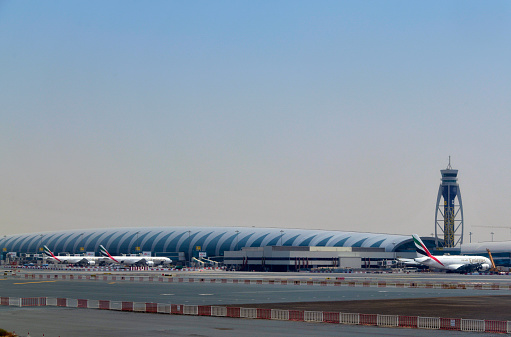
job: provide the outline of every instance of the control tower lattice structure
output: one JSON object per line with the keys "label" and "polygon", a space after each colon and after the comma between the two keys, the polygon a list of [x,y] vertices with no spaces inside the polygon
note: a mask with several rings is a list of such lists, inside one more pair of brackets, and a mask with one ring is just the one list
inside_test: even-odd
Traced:
{"label": "control tower lattice structure", "polygon": [[440,171],[442,176],[437,197],[435,219],[435,243],[438,248],[439,236],[443,234],[444,244],[444,248],[453,248],[463,243],[463,234],[464,226],[462,201],[460,189],[457,180],[458,170],[452,169],[449,156],[449,163],[446,169]]}

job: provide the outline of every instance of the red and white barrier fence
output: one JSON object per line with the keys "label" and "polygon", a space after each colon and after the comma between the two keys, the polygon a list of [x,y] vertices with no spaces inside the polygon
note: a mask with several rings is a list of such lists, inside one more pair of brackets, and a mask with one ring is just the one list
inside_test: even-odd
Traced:
{"label": "red and white barrier fence", "polygon": [[383,327],[398,327],[476,332],[501,333],[511,333],[511,321],[484,320],[472,319],[389,315],[351,313],[331,312],[251,308],[229,307],[202,305],[189,305],[119,301],[39,297],[28,298],[6,297],[0,297],[0,305],[21,307],[32,306],[52,306],[137,312],[167,314],[202,316],[261,319],[291,321],[378,326]]}

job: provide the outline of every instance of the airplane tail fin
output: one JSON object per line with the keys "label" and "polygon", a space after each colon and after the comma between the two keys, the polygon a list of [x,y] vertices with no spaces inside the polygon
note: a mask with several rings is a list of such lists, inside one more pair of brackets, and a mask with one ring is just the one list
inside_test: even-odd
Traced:
{"label": "airplane tail fin", "polygon": [[46,257],[51,258],[52,258],[56,261],[61,261],[60,259],[56,257],[52,251],[45,245],[43,247],[43,253]]}
{"label": "airplane tail fin", "polygon": [[431,254],[424,244],[420,238],[417,234],[413,234],[412,236],[416,248],[416,252],[421,255],[427,256],[431,256]]}
{"label": "airplane tail fin", "polygon": [[43,247],[43,254],[46,256],[53,257],[54,255],[52,251],[45,245]]}
{"label": "airplane tail fin", "polygon": [[100,253],[102,256],[109,257],[110,255],[106,249],[103,245],[101,245],[99,246],[100,250]]}

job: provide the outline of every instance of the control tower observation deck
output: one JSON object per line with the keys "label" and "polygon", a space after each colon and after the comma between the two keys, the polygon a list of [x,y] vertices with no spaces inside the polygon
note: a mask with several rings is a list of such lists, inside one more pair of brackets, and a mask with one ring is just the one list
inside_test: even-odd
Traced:
{"label": "control tower observation deck", "polygon": [[443,232],[444,248],[453,248],[463,243],[463,231],[464,227],[462,202],[460,190],[457,180],[458,170],[452,169],[449,156],[449,163],[446,169],[440,171],[442,176],[437,197],[435,219],[435,242],[438,248],[438,238]]}

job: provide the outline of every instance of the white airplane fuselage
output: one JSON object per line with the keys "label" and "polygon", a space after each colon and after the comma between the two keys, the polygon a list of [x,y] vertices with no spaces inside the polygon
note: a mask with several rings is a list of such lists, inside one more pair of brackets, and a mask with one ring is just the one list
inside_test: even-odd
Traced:
{"label": "white airplane fuselage", "polygon": [[107,256],[104,261],[108,263],[113,263],[126,265],[130,265],[145,264],[149,266],[164,264],[170,264],[171,262],[170,258],[159,257],[155,257],[133,256]]}
{"label": "white airplane fuselage", "polygon": [[442,256],[425,256],[413,259],[418,263],[426,265],[432,268],[444,269],[454,271],[465,266],[471,265],[481,264],[480,270],[487,270],[491,267],[491,262],[488,258],[481,256],[446,255]]}

